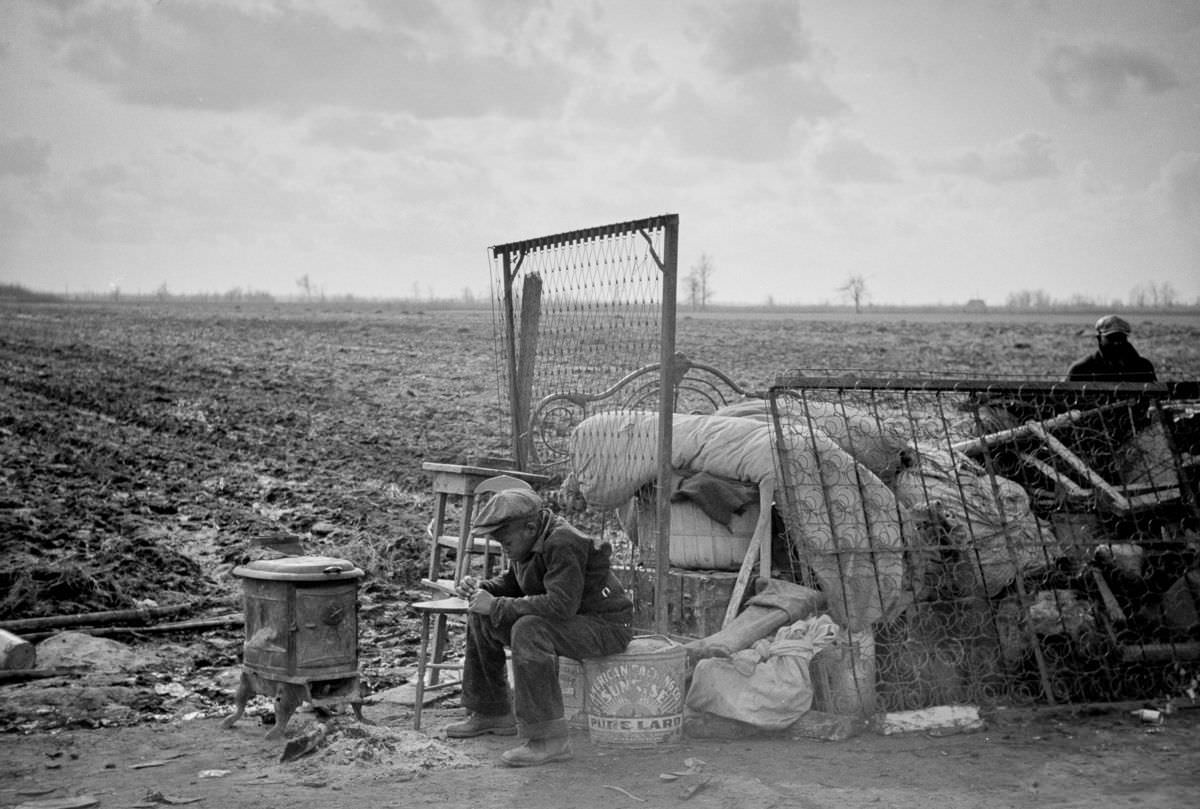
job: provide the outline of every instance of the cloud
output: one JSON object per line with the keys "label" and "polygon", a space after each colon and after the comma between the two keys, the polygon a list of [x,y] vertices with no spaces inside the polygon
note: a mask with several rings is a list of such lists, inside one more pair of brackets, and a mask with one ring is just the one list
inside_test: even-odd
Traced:
{"label": "cloud", "polygon": [[1033,72],[1047,87],[1055,101],[1067,107],[1091,111],[1116,108],[1135,85],[1152,96],[1170,91],[1180,86],[1180,80],[1169,67],[1153,55],[1113,43],[1097,43],[1086,46],[1063,44],[1056,45],[1043,55]]}
{"label": "cloud", "polygon": [[408,112],[421,118],[474,117],[492,114],[533,117],[555,112],[569,91],[569,73],[543,58],[438,47],[448,23],[438,17],[430,38],[401,18],[386,26],[345,25],[319,12],[276,7],[257,13],[246,7],[164,2],[151,5],[94,9],[46,17],[45,31],[54,39],[60,57],[76,72],[115,89],[124,101],[145,106],[226,111],[262,108],[286,113],[325,106]]}
{"label": "cloud", "polygon": [[391,116],[364,113],[349,115],[324,115],[313,121],[309,128],[309,140],[314,143],[383,154],[394,152],[404,145],[422,139],[428,134],[426,128],[406,117],[397,120]]}
{"label": "cloud", "polygon": [[1171,209],[1185,222],[1192,222],[1200,227],[1200,152],[1177,153],[1164,165],[1158,183],[1170,205]]}
{"label": "cloud", "polygon": [[576,13],[570,16],[564,40],[564,52],[573,55],[582,56],[591,63],[597,66],[603,66],[609,64],[613,58],[609,48],[608,40],[601,35],[581,14]]}
{"label": "cloud", "polygon": [[787,158],[795,149],[795,125],[802,123],[812,124],[841,112],[846,107],[822,83],[788,71],[772,71],[758,81],[730,83],[722,86],[706,85],[701,93],[692,83],[679,84],[662,105],[658,119],[667,133],[687,152],[745,162],[758,162]]}
{"label": "cloud", "polygon": [[852,182],[875,183],[887,183],[896,181],[895,166],[888,157],[871,149],[861,142],[839,134],[822,145],[814,157],[814,167],[818,173],[828,181],[836,183]]}
{"label": "cloud", "polygon": [[444,16],[439,10],[436,0],[406,0],[399,2],[392,0],[366,0],[366,5],[377,18],[386,22],[395,22],[423,27],[438,27],[443,24]]}
{"label": "cloud", "polygon": [[990,145],[979,150],[968,150],[946,159],[918,161],[918,167],[927,173],[958,174],[977,178],[993,184],[1034,180],[1055,176],[1060,172],[1053,156],[1052,142],[1049,137],[1039,133],[1027,132],[1009,141]]}
{"label": "cloud", "polygon": [[813,58],[813,47],[791,0],[750,0],[725,4],[713,17],[699,21],[709,27],[700,33],[701,70],[695,79],[676,82],[656,108],[663,130],[687,152],[746,162],[784,159],[794,152],[798,128],[841,115],[848,107],[825,83]]}
{"label": "cloud", "polygon": [[48,169],[51,146],[48,142],[30,136],[12,137],[12,138],[0,136],[0,176],[32,177],[44,174]]}
{"label": "cloud", "polygon": [[738,77],[759,70],[767,70],[805,63],[811,55],[812,46],[800,20],[796,4],[789,0],[759,0],[755,2],[740,2],[730,5],[713,30],[705,56],[705,62],[720,74]]}

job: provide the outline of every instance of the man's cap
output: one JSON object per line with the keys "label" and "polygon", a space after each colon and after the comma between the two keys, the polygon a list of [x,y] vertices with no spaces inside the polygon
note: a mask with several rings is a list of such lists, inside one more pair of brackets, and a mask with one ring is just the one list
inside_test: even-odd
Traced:
{"label": "man's cap", "polygon": [[480,510],[472,525],[472,535],[479,536],[489,534],[508,522],[530,517],[539,513],[543,506],[542,498],[531,489],[518,488],[502,490],[494,494]]}
{"label": "man's cap", "polygon": [[1115,315],[1108,315],[1099,319],[1095,326],[1096,332],[1101,336],[1118,333],[1127,335],[1131,333],[1131,325],[1125,320]]}

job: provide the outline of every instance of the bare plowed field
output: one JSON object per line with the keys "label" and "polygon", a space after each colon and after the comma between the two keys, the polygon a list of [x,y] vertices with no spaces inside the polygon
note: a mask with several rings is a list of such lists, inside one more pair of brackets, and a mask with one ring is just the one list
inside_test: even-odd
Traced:
{"label": "bare plowed field", "polygon": [[[233,565],[280,547],[348,558],[363,568],[361,658],[368,688],[385,689],[405,682],[415,659],[416,628],[406,605],[416,598],[432,501],[421,463],[507,453],[507,432],[498,405],[491,313],[404,310],[397,306],[274,305],[210,307],[116,304],[0,305],[0,620],[155,606],[192,605],[179,619],[217,618],[237,610]],[[394,705],[367,706],[379,729],[286,765],[252,721],[222,732],[216,718],[228,710],[242,643],[239,627],[111,636],[154,659],[135,670],[0,685],[0,807],[88,793],[106,807],[172,803],[166,798],[199,797],[209,806],[259,805],[508,806],[675,805],[691,779],[704,784],[688,800],[690,806],[953,806],[1096,805],[1182,806],[1199,788],[1198,719],[1185,712],[1161,727],[1145,728],[1121,713],[1088,718],[994,717],[987,735],[899,740],[865,736],[840,744],[787,740],[709,741],[643,755],[594,749],[582,738],[574,762],[529,772],[493,768],[501,740],[454,744],[407,733],[412,714]],[[725,370],[746,387],[763,388],[784,369],[902,369],[950,374],[1060,376],[1070,362],[1090,350],[1089,317],[688,316],[679,319],[678,350]],[[1200,322],[1174,316],[1134,318],[1134,342],[1167,379],[1200,378]],[[661,781],[688,758],[703,759],[702,774]],[[455,713],[452,700],[432,709],[433,730]]]}

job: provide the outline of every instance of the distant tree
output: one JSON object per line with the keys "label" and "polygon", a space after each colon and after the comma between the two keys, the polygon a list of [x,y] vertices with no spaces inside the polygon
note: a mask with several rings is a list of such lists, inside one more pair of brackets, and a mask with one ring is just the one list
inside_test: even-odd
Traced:
{"label": "distant tree", "polygon": [[692,308],[705,309],[712,299],[713,291],[711,281],[712,277],[715,272],[715,266],[710,256],[704,252],[685,280],[687,287]]}
{"label": "distant tree", "polygon": [[160,286],[155,293],[155,297],[160,301],[166,301],[170,299],[170,294],[166,283],[164,281]]}
{"label": "distant tree", "polygon": [[1045,310],[1054,308],[1056,304],[1045,291],[1040,290],[1021,290],[1007,295],[1006,306],[1011,309],[1018,310]]}
{"label": "distant tree", "polygon": [[1177,301],[1177,292],[1169,282],[1157,282],[1152,281],[1134,286],[1129,295],[1129,305],[1134,308],[1169,308],[1175,305]]}
{"label": "distant tree", "polygon": [[849,277],[845,283],[837,290],[852,302],[856,313],[860,313],[862,305],[866,300],[868,296],[865,279],[860,273]]}
{"label": "distant tree", "polygon": [[0,300],[15,300],[31,302],[46,302],[58,300],[59,296],[54,294],[38,292],[33,291],[23,286],[14,284],[0,284]]}
{"label": "distant tree", "polygon": [[684,278],[685,288],[685,297],[692,309],[698,308],[699,292],[700,287],[698,279],[694,272],[689,274]]}
{"label": "distant tree", "polygon": [[298,278],[296,283],[303,293],[306,300],[311,300],[313,292],[313,285],[308,273]]}
{"label": "distant tree", "polygon": [[1028,309],[1031,298],[1031,293],[1027,290],[1021,290],[1016,292],[1010,292],[1006,298],[1006,307],[1013,310]]}

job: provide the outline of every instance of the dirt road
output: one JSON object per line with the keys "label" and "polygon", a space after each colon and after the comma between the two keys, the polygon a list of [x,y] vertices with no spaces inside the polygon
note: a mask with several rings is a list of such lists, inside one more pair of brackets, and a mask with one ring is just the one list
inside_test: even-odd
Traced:
{"label": "dirt road", "polygon": [[[642,750],[596,747],[582,730],[573,732],[574,760],[527,770],[497,766],[495,759],[513,740],[492,737],[449,742],[437,730],[458,713],[450,706],[427,713],[429,734],[412,732],[409,712],[376,706],[366,711],[372,726],[361,726],[348,716],[333,718],[325,744],[314,754],[280,764],[284,744],[265,741],[263,728],[249,721],[227,731],[213,718],[111,729],[0,737],[0,807],[91,794],[101,807],[159,806],[195,802],[197,806],[314,809],[331,806],[562,809],[566,807],[754,807],[945,809],[1042,806],[1171,809],[1194,805],[1200,792],[1200,710],[1180,711],[1160,726],[1143,725],[1121,710],[1086,717],[1014,712],[991,716],[984,731],[950,736],[864,734],[838,743],[780,737],[725,741],[685,739],[683,744]],[[316,725],[313,716],[299,716],[289,728],[290,739],[300,739]]]}

